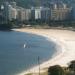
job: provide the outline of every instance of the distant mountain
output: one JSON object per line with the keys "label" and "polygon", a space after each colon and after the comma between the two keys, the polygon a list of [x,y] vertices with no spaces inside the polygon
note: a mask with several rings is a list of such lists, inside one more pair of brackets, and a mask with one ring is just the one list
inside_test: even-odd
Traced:
{"label": "distant mountain", "polygon": [[45,6],[49,6],[50,2],[63,1],[65,3],[66,3],[70,4],[75,3],[75,0],[0,0],[0,4],[1,3],[5,1],[9,1],[9,2],[13,1],[17,2],[17,5],[21,5],[20,6],[28,8],[32,6],[41,6],[39,5]]}

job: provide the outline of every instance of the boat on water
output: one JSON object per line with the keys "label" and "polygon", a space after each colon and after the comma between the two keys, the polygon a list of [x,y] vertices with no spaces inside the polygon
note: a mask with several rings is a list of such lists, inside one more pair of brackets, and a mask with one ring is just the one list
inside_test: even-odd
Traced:
{"label": "boat on water", "polygon": [[24,44],[24,48],[26,48],[26,44]]}

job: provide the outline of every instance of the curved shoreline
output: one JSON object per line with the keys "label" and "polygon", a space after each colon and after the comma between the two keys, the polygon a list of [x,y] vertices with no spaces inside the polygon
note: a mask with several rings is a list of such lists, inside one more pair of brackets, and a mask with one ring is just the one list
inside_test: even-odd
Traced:
{"label": "curved shoreline", "polygon": [[[36,29],[16,29],[16,31],[20,31],[20,32],[32,33],[33,34],[41,35],[41,36],[47,37],[48,39],[52,39],[52,41],[54,40],[55,41],[55,43],[57,43],[60,44],[62,46],[62,53],[59,54],[59,55],[53,57],[53,59],[51,59],[45,62],[44,62],[40,65],[41,66],[41,73],[43,71],[43,68],[49,67],[49,66],[55,65],[57,64],[62,66],[67,66],[67,63],[72,60],[75,59],[75,57],[72,56],[75,56],[73,53],[75,52],[74,50],[71,52],[71,50],[69,50],[66,43],[66,41],[69,41],[69,40],[71,41],[71,40],[75,40],[74,38],[73,39],[72,38],[68,39],[70,37],[66,36],[68,38],[64,39],[65,35],[64,36],[59,37],[60,35],[57,37],[58,34],[57,35],[55,35],[57,33],[52,31],[55,31],[55,30],[51,30],[52,32],[50,34],[49,33],[46,33],[49,32],[50,30],[47,31],[46,30],[40,30],[41,32],[39,33],[39,29],[37,30]],[[30,72],[30,73],[38,72],[38,66],[36,66],[26,71],[23,71],[23,72],[16,75],[23,75]],[[60,30],[61,32],[60,32],[62,35],[63,33],[65,34],[64,32],[63,33],[61,33],[63,30]],[[53,32],[54,33],[54,35],[53,34],[51,34]],[[69,31],[66,31],[66,33]],[[66,54],[69,54],[69,55],[66,55]],[[36,33],[35,31],[37,31]],[[57,31],[58,32],[58,30]],[[74,34],[75,35],[75,33]],[[65,50],[65,49],[67,49]],[[69,58],[71,58],[69,59]],[[45,32],[46,31],[46,32]],[[67,35],[67,34],[66,34]],[[74,36],[75,37],[75,36]],[[75,49],[75,48],[74,48]],[[72,53],[72,54],[71,53]],[[73,55],[72,54],[73,54]]]}

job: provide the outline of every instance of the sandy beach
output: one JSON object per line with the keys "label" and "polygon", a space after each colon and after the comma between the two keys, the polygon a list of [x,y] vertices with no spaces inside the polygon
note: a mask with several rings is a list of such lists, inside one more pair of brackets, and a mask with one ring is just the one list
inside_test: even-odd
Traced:
{"label": "sandy beach", "polygon": [[[50,66],[55,65],[67,66],[68,64],[71,60],[75,60],[75,32],[73,31],[68,30],[64,30],[50,29],[33,29],[23,28],[21,29],[13,29],[16,31],[30,33],[43,36],[49,38],[47,39],[51,39],[54,40],[55,38],[55,42],[59,43],[62,47],[62,52],[58,55],[54,57],[54,58],[42,63],[40,66],[41,68],[41,72],[45,70],[42,69]],[[40,67],[36,66],[26,71],[24,71],[16,75],[24,75],[29,72],[34,73],[34,72],[38,72],[38,68]]]}

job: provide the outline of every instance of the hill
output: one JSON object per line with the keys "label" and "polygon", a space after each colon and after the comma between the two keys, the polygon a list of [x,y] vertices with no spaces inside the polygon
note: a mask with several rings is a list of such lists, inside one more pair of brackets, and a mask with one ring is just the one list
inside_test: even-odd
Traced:
{"label": "hill", "polygon": [[17,2],[17,5],[28,8],[32,6],[38,6],[42,5],[45,6],[49,6],[50,2],[53,1],[53,2],[60,1],[64,1],[62,2],[70,4],[75,3],[75,0],[0,0],[0,4],[1,3],[5,1],[9,1],[9,2],[13,1]]}

